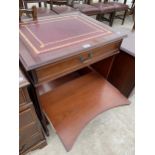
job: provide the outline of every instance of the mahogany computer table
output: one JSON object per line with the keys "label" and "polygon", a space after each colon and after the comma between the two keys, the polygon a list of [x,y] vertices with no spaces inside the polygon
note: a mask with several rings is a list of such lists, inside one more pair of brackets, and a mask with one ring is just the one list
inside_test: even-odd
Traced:
{"label": "mahogany computer table", "polygon": [[106,76],[108,76],[113,60],[112,60],[105,66],[100,66],[101,70],[104,70],[105,76],[101,75],[95,68],[93,64],[104,59],[119,53],[120,45],[124,36],[114,31],[108,26],[80,13],[76,13],[71,13],[60,15],[53,15],[55,16],[41,18],[37,21],[32,21],[28,20],[21,24],[20,25],[20,66],[33,86],[31,90],[31,96],[34,102],[38,115],[46,133],[48,136],[47,122],[49,122],[60,138],[67,151],[71,149],[76,139],[85,125],[97,115],[109,109],[117,106],[129,104],[129,101],[113,86],[106,80]]}

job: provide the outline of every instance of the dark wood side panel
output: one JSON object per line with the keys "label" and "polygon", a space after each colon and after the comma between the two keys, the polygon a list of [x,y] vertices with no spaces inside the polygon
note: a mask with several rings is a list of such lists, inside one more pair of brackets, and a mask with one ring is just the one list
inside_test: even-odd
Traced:
{"label": "dark wood side panel", "polygon": [[42,132],[42,129],[38,119],[34,110],[33,104],[32,103],[28,103],[20,107],[19,120],[19,150],[20,154],[25,154],[25,152],[32,150],[31,148],[35,145],[39,144],[40,142],[44,141],[44,143],[43,147],[46,143],[45,138]]}
{"label": "dark wood side panel", "polygon": [[108,78],[112,65],[115,58],[115,56],[112,56],[108,58],[100,61],[92,65],[91,66],[99,73],[105,78],[108,79]]}
{"label": "dark wood side panel", "polygon": [[110,82],[118,89],[127,97],[129,96],[131,92],[134,87],[135,83],[135,58],[132,56],[124,52],[120,52],[115,58],[115,60],[112,67],[109,75],[108,80]]}

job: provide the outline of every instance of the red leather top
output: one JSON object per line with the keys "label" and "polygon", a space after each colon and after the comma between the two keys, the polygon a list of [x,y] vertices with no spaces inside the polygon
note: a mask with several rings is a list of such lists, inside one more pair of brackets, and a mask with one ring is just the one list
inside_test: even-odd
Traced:
{"label": "red leather top", "polygon": [[52,50],[56,50],[61,48],[65,48],[67,46],[71,46],[75,44],[84,42],[85,41],[99,37],[104,36],[111,34],[111,32],[103,27],[102,27],[97,24],[85,19],[81,16],[72,15],[68,16],[67,15],[63,17],[64,18],[60,17],[52,18],[52,20],[49,18],[35,22],[30,22],[26,24],[21,24],[20,27],[20,36],[22,40],[31,51],[37,53],[37,54],[47,52],[51,52]]}
{"label": "red leather top", "polygon": [[114,41],[121,40],[124,36],[124,35],[116,33],[113,29],[106,25],[79,12],[69,13],[58,15],[54,15],[46,17],[42,17],[35,22],[30,20],[24,21],[24,24],[20,24],[19,29],[20,34],[19,45],[20,56],[20,60],[28,72],[30,70],[35,69],[42,66],[53,63],[72,56],[85,52],[110,43]]}

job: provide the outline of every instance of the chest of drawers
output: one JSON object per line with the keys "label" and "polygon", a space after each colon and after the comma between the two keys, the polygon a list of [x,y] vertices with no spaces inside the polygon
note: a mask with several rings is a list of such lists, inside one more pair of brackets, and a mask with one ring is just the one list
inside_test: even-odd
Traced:
{"label": "chest of drawers", "polygon": [[19,79],[19,152],[21,155],[25,154],[30,151],[34,150],[38,148],[41,148],[46,145],[46,141],[43,133],[42,130],[41,126],[34,109],[33,104],[30,99],[28,92],[28,88],[29,84],[28,82],[21,72],[20,70]]}

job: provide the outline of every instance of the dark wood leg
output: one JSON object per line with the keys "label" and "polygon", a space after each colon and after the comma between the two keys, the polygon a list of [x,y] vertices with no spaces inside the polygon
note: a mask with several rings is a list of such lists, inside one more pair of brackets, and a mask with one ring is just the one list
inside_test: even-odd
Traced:
{"label": "dark wood leg", "polygon": [[39,102],[38,97],[39,96],[37,91],[35,87],[31,85],[31,87],[29,89],[29,93],[34,105],[36,112],[41,123],[43,128],[46,135],[49,136],[49,131],[47,127],[47,121],[45,116],[42,110],[41,105]]}
{"label": "dark wood leg", "polygon": [[53,1],[50,1],[50,8],[52,11],[53,7]]}
{"label": "dark wood leg", "polygon": [[126,16],[127,12],[127,9],[124,13],[122,23],[123,26]]}
{"label": "dark wood leg", "polygon": [[99,14],[96,15],[96,20],[100,21],[101,15]]}
{"label": "dark wood leg", "polygon": [[135,31],[135,21],[134,24],[132,28],[132,31]]}
{"label": "dark wood leg", "polygon": [[124,0],[124,4],[126,4],[127,0]]}
{"label": "dark wood leg", "polygon": [[24,0],[19,0],[19,8],[22,9],[24,8],[23,1]]}
{"label": "dark wood leg", "polygon": [[46,125],[49,125],[49,122],[46,116],[45,117]]}
{"label": "dark wood leg", "polygon": [[27,3],[25,1],[24,3],[24,8],[27,9],[28,9]]}
{"label": "dark wood leg", "polygon": [[110,13],[110,17],[109,21],[110,19],[109,26],[113,27],[111,26],[113,26],[113,22],[115,17],[115,12],[111,12],[113,13]]}
{"label": "dark wood leg", "polygon": [[41,2],[39,2],[39,7],[41,7]]}
{"label": "dark wood leg", "polygon": [[112,66],[108,79],[108,81],[112,84],[123,94],[127,97],[129,96],[133,89],[135,84],[135,58],[132,56],[122,51],[117,55],[116,56]]}

